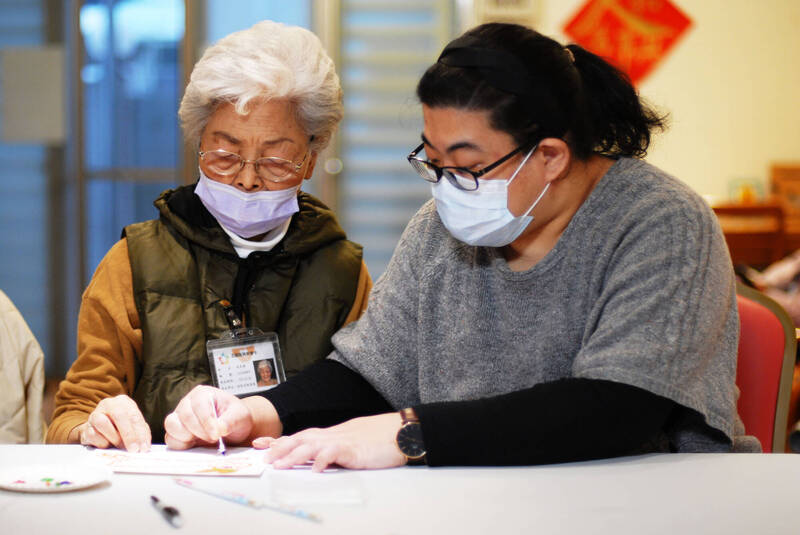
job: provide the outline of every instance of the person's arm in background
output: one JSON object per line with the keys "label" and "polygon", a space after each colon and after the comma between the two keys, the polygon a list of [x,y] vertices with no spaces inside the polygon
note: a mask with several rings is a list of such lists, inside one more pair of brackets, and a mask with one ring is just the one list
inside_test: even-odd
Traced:
{"label": "person's arm in background", "polygon": [[[78,356],[60,385],[56,395],[54,417],[47,435],[47,443],[74,443],[80,441],[90,415],[102,402],[104,407],[110,405],[127,412],[139,412],[131,398],[136,380],[136,362],[142,350],[142,334],[138,315],[133,298],[132,277],[126,239],[122,239],[113,246],[101,262],[83,296],[78,321]],[[94,436],[97,430],[89,429],[98,446],[104,446],[102,437]],[[114,445],[123,446],[118,435],[109,437]],[[132,437],[135,442],[144,442],[145,437]],[[138,422],[133,414],[135,425],[139,428],[144,421]],[[145,425],[148,434],[146,442],[149,447],[149,427]],[[99,425],[107,423],[104,417]]]}
{"label": "person's arm in background", "polygon": [[0,290],[0,443],[41,443],[44,437],[45,425],[42,415],[42,406],[44,382],[44,356],[40,346],[21,314],[7,296]]}
{"label": "person's arm in background", "polygon": [[800,325],[800,290],[794,288],[792,291],[788,291],[778,288],[771,288],[770,287],[762,289],[764,294],[771,298],[784,308],[791,318],[795,326]]}
{"label": "person's arm in background", "polygon": [[369,295],[372,288],[372,281],[365,263],[362,259],[362,263],[358,278],[356,293],[353,304],[349,312],[342,325],[342,327],[350,323],[359,319],[367,308]]}
{"label": "person's arm in background", "polygon": [[771,264],[761,272],[754,271],[753,276],[754,280],[762,289],[769,288],[786,290],[785,289],[800,276],[800,251],[794,251],[793,253]]}

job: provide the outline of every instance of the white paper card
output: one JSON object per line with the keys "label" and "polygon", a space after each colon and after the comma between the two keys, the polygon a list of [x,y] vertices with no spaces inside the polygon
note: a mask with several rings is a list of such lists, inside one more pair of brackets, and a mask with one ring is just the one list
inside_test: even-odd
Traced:
{"label": "white paper card", "polygon": [[216,449],[206,448],[197,448],[181,451],[167,449],[165,445],[153,444],[150,451],[136,453],[113,449],[109,450],[94,449],[94,458],[100,463],[119,473],[163,474],[174,475],[209,476],[260,476],[267,465],[264,462],[264,451],[251,448],[228,448],[226,455],[219,455]]}

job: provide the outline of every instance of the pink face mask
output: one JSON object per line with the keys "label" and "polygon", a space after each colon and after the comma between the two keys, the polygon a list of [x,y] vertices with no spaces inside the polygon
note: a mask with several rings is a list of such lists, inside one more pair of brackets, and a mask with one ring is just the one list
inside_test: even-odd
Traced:
{"label": "pink face mask", "polygon": [[208,210],[222,226],[245,239],[262,234],[279,226],[299,210],[297,196],[300,186],[274,191],[262,191],[251,193],[245,193],[233,186],[221,183],[208,178],[201,170],[199,179],[195,192]]}

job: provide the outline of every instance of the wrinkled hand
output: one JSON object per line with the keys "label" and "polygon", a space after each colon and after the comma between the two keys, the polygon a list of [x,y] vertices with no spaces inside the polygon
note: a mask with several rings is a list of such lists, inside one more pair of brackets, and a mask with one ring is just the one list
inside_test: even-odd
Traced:
{"label": "wrinkled hand", "polygon": [[403,466],[407,461],[396,445],[396,435],[402,423],[399,413],[389,413],[375,416],[356,418],[335,426],[323,429],[314,428],[276,439],[264,437],[253,440],[253,446],[260,449],[269,448],[265,461],[273,463],[274,468],[283,469],[313,461],[312,471],[319,472],[334,464],[347,468],[358,469],[373,469]]}
{"label": "wrinkled hand", "polygon": [[[220,389],[205,385],[201,385],[196,387],[183,397],[174,411],[165,418],[164,424],[166,433],[165,442],[170,449],[187,449],[197,445],[211,445],[216,443],[220,437],[232,445],[241,443],[247,439],[253,429],[254,424],[252,415],[245,403],[237,397]],[[216,408],[217,417],[213,414]]]}
{"label": "wrinkled hand", "polygon": [[151,434],[150,429],[136,403],[128,395],[120,395],[104,399],[100,401],[85,423],[78,427],[79,439],[81,444],[102,448],[115,447],[133,452],[149,451],[151,443]]}

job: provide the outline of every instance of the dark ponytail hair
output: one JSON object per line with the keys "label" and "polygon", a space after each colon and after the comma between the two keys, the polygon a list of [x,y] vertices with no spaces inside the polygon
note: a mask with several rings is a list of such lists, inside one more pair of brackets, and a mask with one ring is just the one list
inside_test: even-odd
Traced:
{"label": "dark ponytail hair", "polygon": [[490,123],[493,128],[509,133],[519,145],[528,148],[547,136],[564,139],[579,159],[585,159],[594,153],[614,157],[644,157],[650,143],[652,130],[665,128],[665,118],[642,102],[626,75],[596,55],[575,44],[564,47],[556,41],[518,24],[490,23],[475,27],[446,46],[436,63],[425,72],[417,87],[417,94],[422,104],[432,107],[452,107],[470,110],[486,110],[490,112]]}

